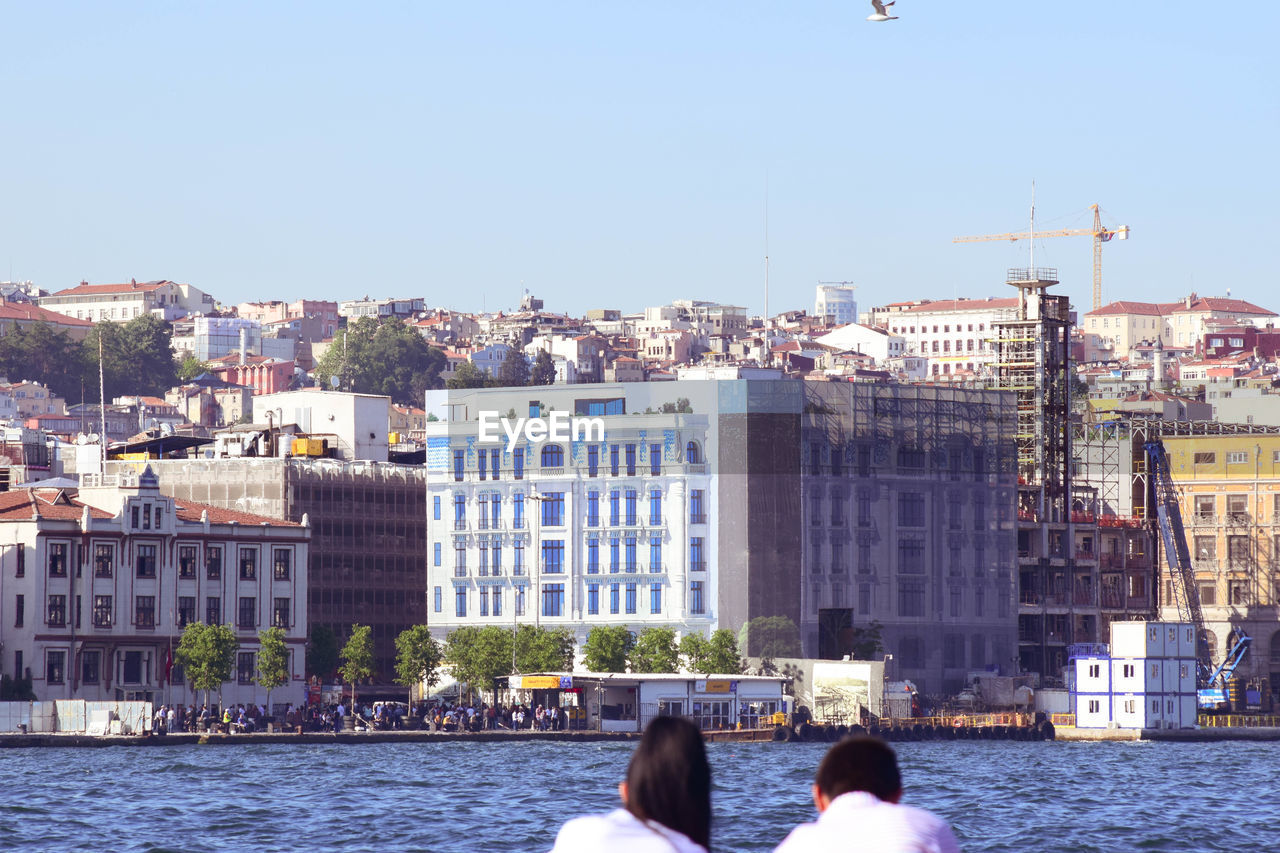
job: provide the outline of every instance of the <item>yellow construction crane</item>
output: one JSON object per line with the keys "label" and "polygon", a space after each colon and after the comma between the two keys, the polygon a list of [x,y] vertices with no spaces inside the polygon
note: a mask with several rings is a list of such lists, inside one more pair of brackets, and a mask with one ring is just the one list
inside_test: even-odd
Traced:
{"label": "yellow construction crane", "polygon": [[1101,294],[1101,254],[1102,244],[1113,239],[1128,240],[1130,226],[1120,226],[1114,229],[1104,228],[1101,223],[1099,206],[1095,204],[1091,206],[1094,216],[1093,228],[1080,229],[1063,229],[1043,231],[1032,231],[986,235],[957,237],[952,242],[957,243],[982,242],[988,241],[1032,239],[1073,236],[1091,236],[1093,240],[1093,310],[1102,307]]}

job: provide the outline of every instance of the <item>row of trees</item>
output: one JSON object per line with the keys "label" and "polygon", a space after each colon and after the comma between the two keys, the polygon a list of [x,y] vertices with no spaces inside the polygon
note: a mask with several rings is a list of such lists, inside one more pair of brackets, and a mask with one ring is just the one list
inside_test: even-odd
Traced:
{"label": "row of trees", "polygon": [[470,362],[460,364],[446,383],[446,387],[451,389],[472,388],[537,386],[554,384],[556,375],[554,363],[549,351],[539,350],[531,368],[522,350],[514,346],[509,348],[496,377],[480,369]]}
{"label": "row of trees", "polygon": [[338,388],[359,393],[390,396],[397,404],[421,406],[425,390],[442,387],[441,374],[447,362],[443,351],[427,344],[422,335],[402,321],[394,319],[379,323],[374,317],[360,317],[338,332],[316,366],[314,376],[321,387],[331,387],[336,377]]}
{"label": "row of trees", "polygon": [[[234,630],[228,625],[210,625],[194,622],[185,626],[173,662],[183,667],[187,680],[196,691],[204,691],[208,703],[214,691],[218,692],[220,706],[222,685],[231,680],[239,646]],[[267,705],[269,709],[271,691],[289,681],[288,657],[282,628],[272,627],[260,632],[255,683],[267,690]]]}
{"label": "row of trees", "polygon": [[65,332],[43,322],[19,326],[0,339],[0,373],[15,381],[27,379],[41,382],[57,395],[71,402],[97,401],[99,385],[99,337],[102,342],[102,372],[107,399],[127,395],[161,395],[177,383],[178,371],[172,352],[172,329],[169,323],[153,315],[143,315],[124,323],[102,322],[95,325],[83,341],[77,343]]}

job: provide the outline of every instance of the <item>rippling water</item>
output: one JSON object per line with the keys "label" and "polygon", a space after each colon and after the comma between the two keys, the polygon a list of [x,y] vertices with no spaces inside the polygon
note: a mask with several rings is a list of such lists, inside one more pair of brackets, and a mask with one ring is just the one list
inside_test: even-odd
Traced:
{"label": "rippling water", "polygon": [[[560,824],[572,816],[615,807],[617,786],[631,751],[629,743],[521,743],[191,746],[152,748],[0,750],[0,848],[29,850],[180,851],[535,851],[548,849]],[[906,789],[905,801],[929,808],[951,821],[965,851],[1232,851],[1280,849],[1280,796],[1275,785],[1280,743],[897,743]],[[768,851],[796,824],[813,816],[808,787],[824,746],[787,744],[710,744],[716,786],[713,846],[718,851]]]}

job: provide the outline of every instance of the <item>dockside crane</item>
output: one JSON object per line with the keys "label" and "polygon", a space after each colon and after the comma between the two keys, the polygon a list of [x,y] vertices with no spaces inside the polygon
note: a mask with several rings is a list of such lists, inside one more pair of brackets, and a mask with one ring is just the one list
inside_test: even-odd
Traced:
{"label": "dockside crane", "polygon": [[1170,584],[1180,620],[1193,624],[1196,636],[1198,705],[1203,709],[1214,710],[1228,707],[1227,684],[1249,650],[1251,639],[1237,626],[1232,629],[1232,642],[1221,664],[1214,668],[1206,634],[1200,598],[1185,534],[1177,490],[1172,480],[1167,453],[1162,441],[1157,439],[1144,444],[1150,479],[1149,503],[1155,510],[1151,523],[1159,534],[1169,568]]}
{"label": "dockside crane", "polygon": [[1094,217],[1093,227],[1081,229],[1063,229],[1043,231],[1033,231],[958,237],[953,239],[953,243],[961,243],[999,241],[1012,241],[1053,237],[1080,236],[1091,236],[1093,240],[1093,274],[1092,311],[1102,307],[1101,294],[1102,244],[1113,239],[1127,240],[1130,232],[1129,226],[1123,225],[1113,229],[1102,227],[1099,205],[1093,203],[1091,207]]}

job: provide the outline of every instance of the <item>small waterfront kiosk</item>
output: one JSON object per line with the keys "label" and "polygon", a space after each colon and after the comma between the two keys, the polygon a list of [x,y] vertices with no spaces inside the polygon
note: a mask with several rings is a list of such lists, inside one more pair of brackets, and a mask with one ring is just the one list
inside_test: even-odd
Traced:
{"label": "small waterfront kiosk", "polygon": [[587,730],[614,732],[639,732],[657,715],[686,716],[704,730],[768,727],[771,714],[791,711],[788,698],[783,694],[784,677],[725,674],[623,673],[562,672],[515,675],[508,677],[508,689],[514,691],[527,691],[524,701],[582,711],[566,714],[571,723],[576,717]]}

